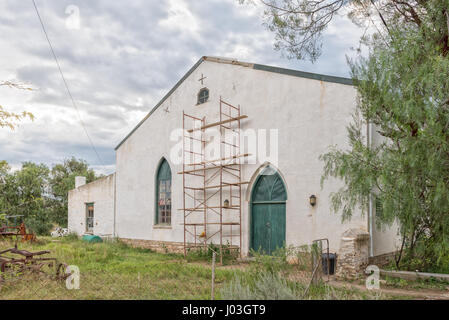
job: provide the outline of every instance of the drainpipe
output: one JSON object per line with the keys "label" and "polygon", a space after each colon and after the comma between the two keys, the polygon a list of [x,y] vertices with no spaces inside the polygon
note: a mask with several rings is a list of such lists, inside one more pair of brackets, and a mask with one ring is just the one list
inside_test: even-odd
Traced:
{"label": "drainpipe", "polygon": [[114,204],[113,204],[114,206],[113,211],[114,215],[113,220],[113,238],[117,237],[116,236],[116,188],[117,174],[115,171],[114,176],[114,194],[113,198]]}
{"label": "drainpipe", "polygon": [[[369,224],[369,230],[370,240],[369,253],[370,257],[374,257],[374,249],[373,228],[373,224],[374,220],[373,213],[373,200],[372,193],[370,193],[369,198],[368,212]],[[372,123],[368,122],[367,129],[367,142],[368,148],[371,148],[372,144]]]}

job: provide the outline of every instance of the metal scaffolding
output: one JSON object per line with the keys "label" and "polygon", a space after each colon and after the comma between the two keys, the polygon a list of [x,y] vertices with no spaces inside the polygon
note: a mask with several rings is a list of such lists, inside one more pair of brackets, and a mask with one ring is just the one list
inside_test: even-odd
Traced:
{"label": "metal scaffolding", "polygon": [[[220,262],[223,258],[223,246],[230,250],[238,250],[241,255],[242,241],[241,218],[242,212],[242,186],[249,182],[242,182],[242,160],[249,155],[241,152],[240,144],[241,134],[241,120],[248,117],[241,114],[240,106],[234,106],[220,99],[219,121],[207,124],[206,117],[200,117],[189,115],[183,112],[183,171],[178,173],[183,175],[183,206],[182,210],[184,215],[184,252],[185,256],[190,248],[206,248],[212,244],[219,246]],[[211,137],[219,135],[218,157],[206,158],[206,149],[210,143],[215,143]]]}

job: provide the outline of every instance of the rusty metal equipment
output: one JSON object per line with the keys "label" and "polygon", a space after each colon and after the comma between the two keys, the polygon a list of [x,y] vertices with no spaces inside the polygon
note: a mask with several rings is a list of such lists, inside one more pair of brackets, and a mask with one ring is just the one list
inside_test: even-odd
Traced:
{"label": "rusty metal equipment", "polygon": [[31,252],[24,250],[18,250],[16,245],[15,247],[0,251],[0,270],[1,274],[0,278],[0,282],[2,281],[6,273],[14,273],[18,275],[32,274],[47,275],[52,276],[53,273],[56,280],[65,280],[70,274],[67,273],[67,264],[58,262],[56,258],[43,256],[51,253],[48,251]]}
{"label": "rusty metal equipment", "polygon": [[317,239],[312,242],[312,273],[311,278],[309,282],[303,295],[304,299],[308,294],[309,290],[312,283],[318,283],[318,277],[321,278],[321,274],[320,274],[319,270],[323,265],[323,241],[326,245],[326,250],[327,282],[331,281],[330,280],[330,275],[329,246],[329,241],[326,237],[321,239]]}
{"label": "rusty metal equipment", "polygon": [[0,227],[0,239],[10,238],[17,237],[19,233],[18,227],[14,226],[4,226]]}
{"label": "rusty metal equipment", "polygon": [[22,239],[22,242],[26,242],[27,241],[32,242],[36,241],[36,235],[32,232],[27,231],[27,229],[24,223],[25,222],[22,222],[19,227],[19,233]]}
{"label": "rusty metal equipment", "polygon": [[[323,258],[323,251],[326,251],[325,255],[326,257],[326,267],[327,273],[326,271],[327,279],[328,283],[330,279],[330,263],[329,256],[330,258],[329,247],[329,241],[326,237],[322,239],[318,239],[313,241],[313,245],[317,250],[317,256],[315,256],[314,260],[316,260],[312,263],[318,267],[323,264],[321,263]],[[325,250],[323,246],[323,245],[323,241],[326,245]]]}
{"label": "rusty metal equipment", "polygon": [[20,237],[22,242],[27,242],[25,241],[33,242],[36,240],[36,236],[34,233],[27,231],[27,229],[23,221],[19,226],[4,226],[0,227],[0,239],[16,239],[16,242]]}

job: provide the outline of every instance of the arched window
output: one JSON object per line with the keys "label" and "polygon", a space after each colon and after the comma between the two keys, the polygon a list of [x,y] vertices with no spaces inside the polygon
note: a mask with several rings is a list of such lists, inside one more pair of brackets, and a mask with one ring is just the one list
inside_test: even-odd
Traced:
{"label": "arched window", "polygon": [[171,224],[171,172],[170,167],[167,161],[163,159],[159,166],[157,174],[156,189],[156,198],[157,202],[156,211],[156,224]]}
{"label": "arched window", "polygon": [[207,88],[203,88],[199,91],[198,95],[198,99],[197,104],[201,104],[206,102],[208,100],[209,96],[209,90]]}

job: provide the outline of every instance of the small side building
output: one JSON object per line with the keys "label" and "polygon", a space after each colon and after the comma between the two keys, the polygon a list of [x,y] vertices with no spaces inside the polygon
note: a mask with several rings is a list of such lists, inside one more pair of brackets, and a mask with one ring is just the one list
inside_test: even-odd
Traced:
{"label": "small side building", "polygon": [[86,184],[84,177],[76,177],[76,188],[68,192],[68,227],[70,232],[74,232],[79,235],[88,234],[93,234],[104,237],[109,237],[114,235],[114,212],[115,202],[114,198],[115,188],[115,173],[107,176],[90,183]]}

